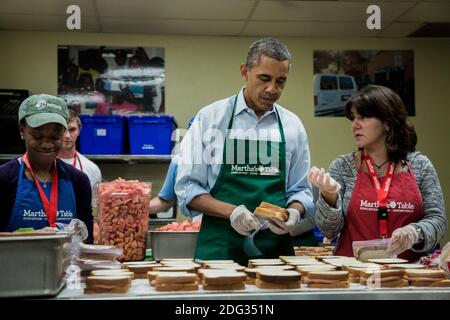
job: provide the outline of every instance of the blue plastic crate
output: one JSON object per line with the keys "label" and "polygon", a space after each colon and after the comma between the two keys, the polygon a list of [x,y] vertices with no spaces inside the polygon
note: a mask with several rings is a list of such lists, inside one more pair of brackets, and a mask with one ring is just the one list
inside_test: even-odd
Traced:
{"label": "blue plastic crate", "polygon": [[125,150],[125,117],[118,115],[107,115],[99,114],[87,115],[84,114],[79,116],[82,123],[82,128],[80,134],[80,150],[82,154],[123,154]]}
{"label": "blue plastic crate", "polygon": [[172,133],[177,127],[173,116],[163,115],[158,116],[154,115],[144,115],[140,116],[128,116],[128,124],[130,148],[130,153],[137,155],[147,154],[148,155],[170,155],[174,145],[174,141],[172,141]]}

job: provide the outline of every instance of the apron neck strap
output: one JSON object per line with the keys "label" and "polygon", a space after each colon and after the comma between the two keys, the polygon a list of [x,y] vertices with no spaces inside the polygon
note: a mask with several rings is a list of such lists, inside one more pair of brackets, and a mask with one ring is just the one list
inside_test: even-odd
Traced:
{"label": "apron neck strap", "polygon": [[[279,114],[277,109],[275,105],[273,107],[275,111],[279,128],[280,132],[280,139],[281,143],[285,143],[285,137],[283,128]],[[239,94],[238,94],[234,97],[233,101],[233,105],[231,117],[228,125],[228,129],[227,131],[230,131],[232,128],[234,118],[235,108],[236,110],[237,101]],[[226,137],[228,137],[228,132],[226,133]]]}

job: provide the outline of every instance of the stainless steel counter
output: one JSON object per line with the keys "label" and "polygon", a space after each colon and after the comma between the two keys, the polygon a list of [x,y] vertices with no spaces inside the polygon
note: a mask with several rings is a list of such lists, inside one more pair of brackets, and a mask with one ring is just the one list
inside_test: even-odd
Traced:
{"label": "stainless steel counter", "polygon": [[450,300],[450,288],[413,288],[415,287],[392,289],[369,289],[358,284],[351,284],[350,288],[346,289],[310,289],[303,285],[301,289],[285,290],[272,290],[260,289],[250,285],[246,285],[246,290],[236,291],[222,291],[218,292],[210,291],[205,291],[201,288],[197,291],[186,292],[182,293],[178,292],[171,293],[161,292],[157,292],[154,288],[150,286],[148,280],[144,279],[137,279],[132,281],[132,286],[127,294],[94,294],[84,295],[83,288],[75,289],[71,289],[65,288],[55,299],[98,299],[103,300],[107,299],[130,300],[157,300],[161,299],[168,300],[178,300],[182,299],[195,300],[349,300],[353,299],[370,300],[400,300],[404,299],[413,300]]}

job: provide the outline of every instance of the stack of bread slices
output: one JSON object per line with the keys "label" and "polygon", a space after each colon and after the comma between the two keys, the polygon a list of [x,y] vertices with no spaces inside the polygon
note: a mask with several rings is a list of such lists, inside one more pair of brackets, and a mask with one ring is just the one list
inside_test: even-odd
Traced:
{"label": "stack of bread slices", "polygon": [[430,269],[405,269],[405,277],[407,281],[409,281],[410,285],[416,287],[450,287],[450,281],[448,278],[447,274],[444,270]]}
{"label": "stack of bread slices", "polygon": [[388,269],[386,270],[368,270],[360,272],[360,284],[368,287],[369,288],[392,288],[407,287],[409,284],[407,280],[403,278],[405,273],[403,269]]}
{"label": "stack of bread slices", "polygon": [[300,288],[300,284],[301,276],[299,272],[292,270],[276,270],[269,268],[261,268],[257,273],[257,277],[255,283],[257,288],[266,289],[295,289]]}
{"label": "stack of bread slices", "polygon": [[134,276],[132,272],[121,269],[116,269],[114,270],[95,270],[91,271],[91,275],[86,278],[86,285],[84,293],[88,294],[111,293],[126,293],[131,286],[131,282]]}
{"label": "stack of bread slices", "polygon": [[200,271],[203,284],[203,290],[244,290],[245,288],[246,274],[232,269],[201,269]]}
{"label": "stack of bread slices", "polygon": [[304,283],[307,284],[308,288],[349,288],[349,275],[348,271],[311,271],[306,274],[303,280]]}

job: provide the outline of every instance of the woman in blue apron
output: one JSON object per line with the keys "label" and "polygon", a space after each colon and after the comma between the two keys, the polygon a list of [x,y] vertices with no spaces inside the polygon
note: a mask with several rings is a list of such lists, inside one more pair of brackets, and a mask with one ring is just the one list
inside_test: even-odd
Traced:
{"label": "woman in blue apron", "polygon": [[69,224],[71,220],[77,218],[85,223],[89,233],[88,242],[92,239],[92,215],[90,203],[91,194],[90,187],[85,190],[86,184],[89,186],[89,180],[85,174],[74,169],[57,159],[62,142],[64,132],[67,128],[68,110],[66,104],[63,100],[53,96],[43,94],[32,96],[23,101],[19,109],[19,125],[21,136],[25,143],[26,152],[22,157],[10,161],[0,167],[0,177],[11,175],[10,181],[18,180],[16,184],[0,179],[1,188],[6,192],[5,199],[11,199],[1,204],[1,231],[13,232],[21,228],[41,229],[45,227],[56,227],[58,223]]}

